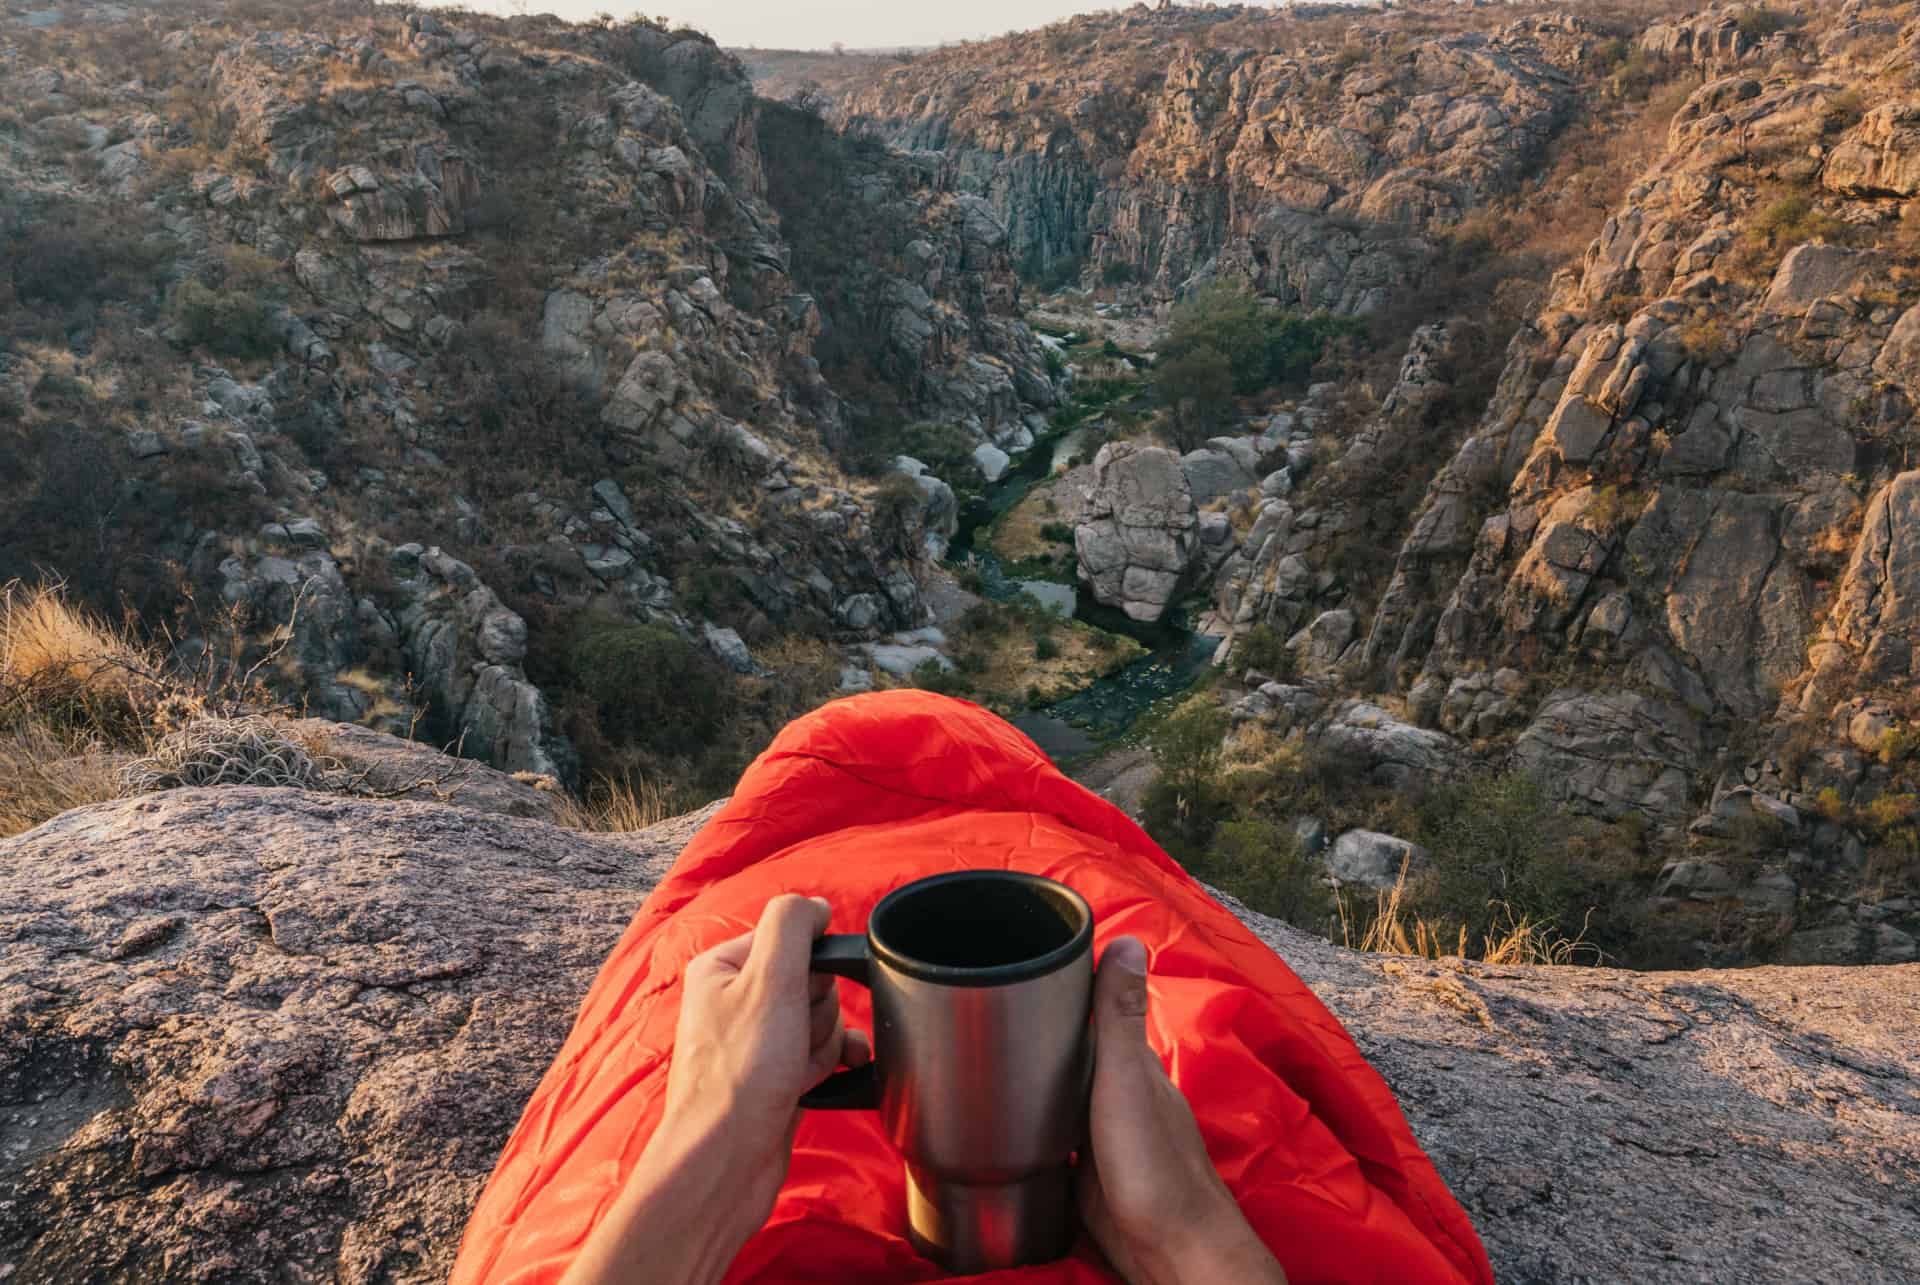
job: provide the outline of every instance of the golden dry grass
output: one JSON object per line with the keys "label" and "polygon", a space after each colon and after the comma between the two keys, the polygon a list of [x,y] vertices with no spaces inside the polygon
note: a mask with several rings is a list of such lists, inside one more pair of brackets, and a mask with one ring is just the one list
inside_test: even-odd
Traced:
{"label": "golden dry grass", "polygon": [[124,631],[118,630],[72,606],[57,585],[29,586],[15,581],[0,588],[0,685],[10,689],[55,685],[70,686],[99,695],[125,695],[133,675],[145,671],[143,653]]}
{"label": "golden dry grass", "polygon": [[23,833],[70,809],[117,797],[118,791],[115,757],[98,747],[75,742],[41,720],[26,720],[0,732],[0,839]]}
{"label": "golden dry grass", "polygon": [[1041,659],[1034,635],[1023,629],[1013,629],[983,641],[977,646],[985,666],[971,676],[976,698],[994,708],[1022,709],[1035,688],[1049,701],[1059,700],[1083,690],[1146,652],[1144,646],[1124,635],[1106,635],[1103,646],[1101,631],[1075,620],[1055,620],[1049,631],[1055,650],[1053,655]]}
{"label": "golden dry grass", "polygon": [[557,823],[566,828],[593,833],[624,833],[646,829],[678,813],[675,792],[661,787],[657,782],[643,779],[601,777],[590,786],[583,798],[568,798],[559,811]]}
{"label": "golden dry grass", "polygon": [[135,725],[132,687],[145,670],[142,652],[126,634],[70,605],[57,585],[29,586],[15,582],[0,587],[0,837],[20,833],[72,808],[118,795],[116,746]]}
{"label": "golden dry grass", "polygon": [[1336,900],[1344,946],[1364,952],[1431,960],[1475,958],[1489,965],[1564,966],[1601,963],[1601,953],[1580,935],[1570,938],[1524,914],[1516,916],[1507,907],[1504,922],[1477,943],[1470,942],[1465,927],[1458,927],[1452,935],[1406,906],[1408,870],[1404,862],[1393,888],[1376,892],[1373,906],[1353,905],[1344,894]]}
{"label": "golden dry grass", "polygon": [[1049,481],[1034,485],[1022,499],[995,524],[990,537],[992,548],[1002,558],[1013,562],[1033,558],[1056,558],[1072,546],[1048,539],[1041,532],[1045,525],[1063,522],[1058,501],[1053,492],[1057,483]]}

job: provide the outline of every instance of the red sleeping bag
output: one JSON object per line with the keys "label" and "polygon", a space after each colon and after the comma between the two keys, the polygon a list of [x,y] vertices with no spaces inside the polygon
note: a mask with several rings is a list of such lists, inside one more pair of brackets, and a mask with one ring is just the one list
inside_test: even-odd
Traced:
{"label": "red sleeping bag", "polygon": [[[1053,877],[1083,893],[1097,916],[1097,952],[1116,934],[1137,935],[1150,950],[1150,1040],[1194,1109],[1211,1158],[1291,1281],[1492,1282],[1491,1267],[1471,1225],[1414,1139],[1390,1091],[1336,1020],[1281,960],[1208,895],[1119,810],[1068,779],[1023,735],[987,711],[943,696],[904,691],[850,697],[786,727],[646,901],[589,991],[572,1033],[532,1097],[470,1220],[453,1282],[555,1282],[612,1200],[660,1120],[685,963],[707,948],[751,928],[768,898],[785,891],[824,896],[833,904],[832,932],[863,932],[872,906],[891,889],[927,875],[965,868],[1009,868]],[[929,1282],[946,1278],[908,1245],[902,1166],[870,1112],[816,1112],[801,1121],[788,1179],[768,1223],[735,1260],[728,1282]],[[1090,1285],[1118,1280],[1084,1236],[1069,1260],[971,1278],[982,1281]],[[841,987],[849,1025],[869,1028],[868,992]]]}

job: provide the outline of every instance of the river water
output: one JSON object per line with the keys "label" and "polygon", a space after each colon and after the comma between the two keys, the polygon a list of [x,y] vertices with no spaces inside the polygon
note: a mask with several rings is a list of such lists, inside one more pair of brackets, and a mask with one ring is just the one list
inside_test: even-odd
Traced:
{"label": "river water", "polygon": [[[1208,668],[1220,639],[1192,631],[1178,606],[1161,622],[1149,626],[1132,620],[1116,609],[1100,606],[1086,592],[1078,592],[1074,616],[1105,631],[1128,635],[1148,648],[1148,654],[1069,698],[1017,716],[1011,721],[1059,763],[1090,755],[1122,737],[1147,710],[1186,691]],[[969,563],[980,575],[985,597],[1007,602],[1037,582],[1009,578],[986,541],[975,539],[1022,499],[1035,484],[1065,467],[1079,450],[1086,434],[1075,431],[1041,442],[1017,459],[1004,477],[963,508],[958,531],[950,544],[948,562],[957,569]]]}

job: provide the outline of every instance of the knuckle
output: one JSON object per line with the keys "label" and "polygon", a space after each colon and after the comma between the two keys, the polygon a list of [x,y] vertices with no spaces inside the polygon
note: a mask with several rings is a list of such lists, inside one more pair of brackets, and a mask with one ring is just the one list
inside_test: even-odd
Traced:
{"label": "knuckle", "polygon": [[778,924],[790,923],[807,909],[807,899],[795,893],[782,893],[770,899],[763,912],[763,916]]}

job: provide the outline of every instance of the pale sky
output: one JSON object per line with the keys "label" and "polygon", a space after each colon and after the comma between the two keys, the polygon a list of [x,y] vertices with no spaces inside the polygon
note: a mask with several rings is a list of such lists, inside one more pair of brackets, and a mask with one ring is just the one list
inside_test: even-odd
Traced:
{"label": "pale sky", "polygon": [[1130,6],[1113,0],[836,0],[645,0],[639,4],[603,0],[508,0],[463,0],[459,7],[494,13],[552,13],[572,21],[584,21],[603,11],[622,17],[637,11],[703,30],[723,45],[774,48],[825,49],[838,40],[851,48],[938,44],[943,41],[995,35],[1038,27],[1071,14]]}

